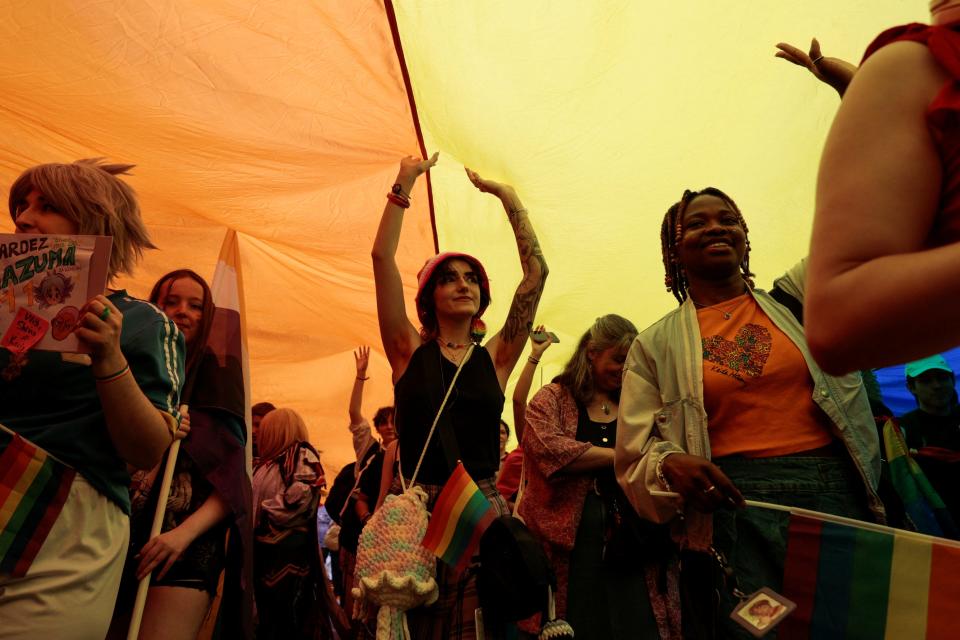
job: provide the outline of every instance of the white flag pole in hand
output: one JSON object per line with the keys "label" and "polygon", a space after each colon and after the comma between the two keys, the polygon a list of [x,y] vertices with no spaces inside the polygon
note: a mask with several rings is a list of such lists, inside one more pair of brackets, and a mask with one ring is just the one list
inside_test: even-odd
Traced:
{"label": "white flag pole in hand", "polygon": [[[167,459],[163,477],[161,483],[153,521],[148,539],[151,540],[160,534],[164,518],[174,470],[178,456],[181,440],[177,437],[168,449]],[[141,624],[152,575],[152,571],[139,581],[134,607],[126,640],[137,640]],[[184,403],[180,408],[180,414],[188,414],[188,406]]]}

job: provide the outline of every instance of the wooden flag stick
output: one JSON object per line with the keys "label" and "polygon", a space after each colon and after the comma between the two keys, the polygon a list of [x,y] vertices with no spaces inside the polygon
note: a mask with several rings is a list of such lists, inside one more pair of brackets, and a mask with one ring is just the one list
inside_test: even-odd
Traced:
{"label": "wooden flag stick", "polygon": [[[148,540],[152,540],[160,534],[164,518],[175,466],[178,456],[181,440],[176,438],[168,450],[167,459],[161,484],[154,516]],[[126,640],[137,640],[141,624],[152,575],[152,571],[139,581],[134,607]],[[188,406],[184,404],[179,408],[182,415],[188,413]]]}
{"label": "wooden flag stick", "polygon": [[[745,500],[746,505],[752,507],[770,509],[858,528],[877,532],[915,539],[926,542],[931,542],[960,549],[960,541],[930,535],[914,531],[899,529],[883,525],[801,508],[753,500]],[[651,490],[649,495],[657,497],[682,498],[679,493],[669,491]]]}

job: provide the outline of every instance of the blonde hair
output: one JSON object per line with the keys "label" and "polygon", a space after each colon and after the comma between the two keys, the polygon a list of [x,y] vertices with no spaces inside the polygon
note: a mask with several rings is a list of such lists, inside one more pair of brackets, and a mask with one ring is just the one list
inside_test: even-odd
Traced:
{"label": "blonde hair", "polygon": [[614,347],[621,349],[628,348],[638,333],[636,327],[627,319],[615,314],[610,314],[597,318],[596,322],[582,335],[575,352],[562,371],[553,381],[567,387],[579,402],[586,404],[591,401],[594,390],[593,370],[588,354],[601,352]]}
{"label": "blonde hair", "polygon": [[119,274],[131,274],[144,251],[155,247],[142,220],[135,191],[117,175],[128,175],[133,164],[107,164],[102,158],[80,159],[70,164],[52,163],[34,166],[20,175],[11,187],[8,204],[11,217],[16,222],[17,214],[26,206],[27,196],[35,189],[62,215],[77,224],[80,234],[111,236],[113,241],[108,274],[111,280]]}
{"label": "blonde hair", "polygon": [[309,442],[309,437],[304,420],[296,411],[286,408],[278,408],[266,414],[260,424],[258,436],[258,447],[261,460],[266,461],[274,458],[297,442]]}

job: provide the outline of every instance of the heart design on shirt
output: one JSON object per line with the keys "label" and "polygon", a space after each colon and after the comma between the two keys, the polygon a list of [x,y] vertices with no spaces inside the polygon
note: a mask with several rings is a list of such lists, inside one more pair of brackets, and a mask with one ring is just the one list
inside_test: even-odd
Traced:
{"label": "heart design on shirt", "polygon": [[720,365],[739,373],[745,374],[755,378],[760,376],[771,351],[772,339],[770,331],[765,327],[755,324],[747,324],[739,329],[733,341],[728,340],[718,335],[702,339],[703,359]]}

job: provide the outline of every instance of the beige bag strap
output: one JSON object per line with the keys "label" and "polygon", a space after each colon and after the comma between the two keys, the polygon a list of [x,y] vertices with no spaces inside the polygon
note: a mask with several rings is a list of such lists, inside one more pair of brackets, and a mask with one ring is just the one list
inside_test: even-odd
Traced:
{"label": "beige bag strap", "polygon": [[[475,347],[475,343],[471,343],[468,347],[457,369],[434,419],[410,481],[410,486],[414,485],[429,445],[437,425],[452,392],[454,390],[457,380],[465,365],[470,358]],[[406,491],[407,487],[401,472],[400,477],[402,488]]]}

